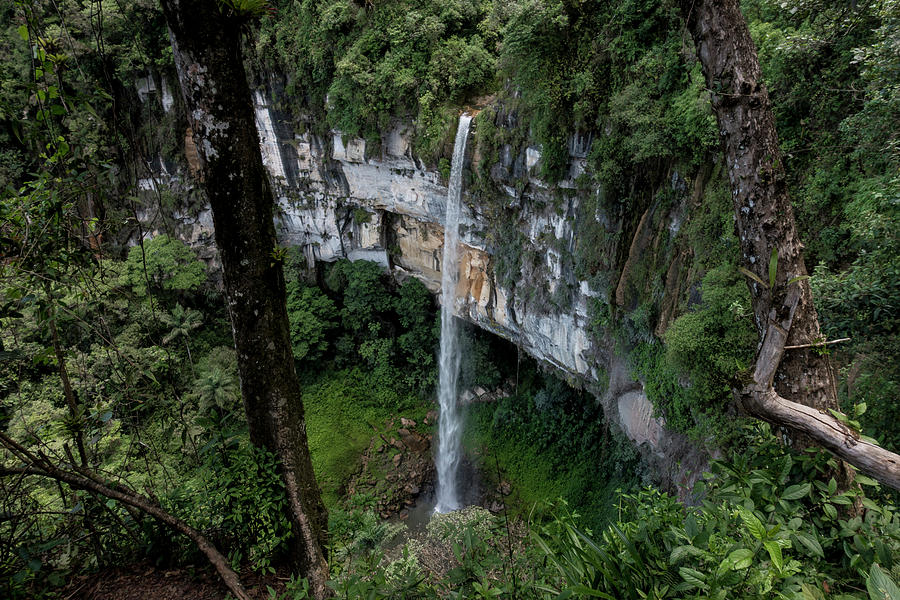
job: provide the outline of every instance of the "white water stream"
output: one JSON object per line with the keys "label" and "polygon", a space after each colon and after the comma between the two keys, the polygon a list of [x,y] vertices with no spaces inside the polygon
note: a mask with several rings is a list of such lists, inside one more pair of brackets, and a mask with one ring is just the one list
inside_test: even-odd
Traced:
{"label": "white water stream", "polygon": [[439,400],[440,408],[438,450],[436,460],[436,467],[438,479],[435,512],[444,513],[460,508],[458,472],[462,454],[461,442],[462,420],[458,404],[458,379],[460,360],[457,329],[454,317],[454,308],[458,275],[458,228],[462,189],[462,176],[466,145],[471,117],[464,114],[460,118],[453,153],[444,226],[444,238],[442,262],[441,303],[441,327],[439,369]]}

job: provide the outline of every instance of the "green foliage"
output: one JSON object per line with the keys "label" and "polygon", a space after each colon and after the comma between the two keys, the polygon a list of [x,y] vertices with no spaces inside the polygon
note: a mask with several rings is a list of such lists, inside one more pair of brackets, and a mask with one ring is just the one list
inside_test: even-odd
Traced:
{"label": "green foliage", "polygon": [[544,148],[540,176],[553,181],[565,176],[568,164],[567,133],[604,130],[604,134],[593,147],[592,158],[598,178],[612,195],[623,191],[626,171],[649,160],[676,156],[684,162],[695,164],[716,144],[715,128],[704,95],[703,84],[697,68],[686,68],[681,56],[682,45],[677,10],[668,3],[634,1],[612,4],[596,1],[574,3],[557,0],[532,0],[518,4],[504,33],[500,66],[521,92],[521,106],[535,138]]}
{"label": "green foliage", "polygon": [[[858,490],[839,491],[833,478],[827,484],[820,479],[827,458],[821,453],[797,457],[785,452],[764,427],[762,435],[754,438],[751,446],[733,455],[730,462],[713,461],[711,476],[693,491],[700,504],[689,508],[652,489],[619,497],[619,521],[595,537],[581,530],[573,519],[564,513],[543,528],[536,539],[564,582],[560,587],[573,593],[606,598],[658,598],[705,597],[739,598],[777,597],[825,598],[824,592],[852,595],[868,577],[869,587],[887,585],[873,564],[896,569],[900,548],[900,518],[893,507],[864,498],[865,516],[842,513],[835,507],[849,508],[861,494]],[[865,478],[864,485],[875,483]]]}
{"label": "green foliage", "polygon": [[486,389],[495,389],[501,384],[504,374],[509,375],[509,371],[514,369],[514,365],[504,364],[498,357],[506,356],[513,359],[511,346],[491,335],[484,333],[474,326],[463,326],[458,330],[458,340],[460,355],[466,357],[461,362],[459,376],[459,386],[464,389],[480,386]]}
{"label": "green foliage", "polygon": [[167,292],[174,293],[182,293],[196,291],[206,280],[206,273],[204,265],[196,256],[194,252],[182,242],[165,234],[161,234],[130,249],[122,272],[122,284],[130,286],[136,295],[145,296]]}
{"label": "green foliage", "polygon": [[[329,514],[329,534],[332,539],[332,550],[335,561],[340,562],[347,558],[364,555],[395,539],[405,528],[403,524],[385,522],[373,509],[355,506],[347,510],[340,508],[333,508]],[[351,497],[350,504],[359,504]]]}
{"label": "green foliage", "polygon": [[220,10],[224,9],[240,17],[259,17],[274,9],[270,5],[268,0],[219,0],[220,4]]}
{"label": "green foliage", "polygon": [[338,313],[334,302],[317,287],[304,285],[296,281],[288,281],[287,286],[287,307],[290,325],[291,342],[295,359],[299,361],[315,361],[328,349],[330,333],[337,325]]}
{"label": "green foliage", "polygon": [[269,46],[274,47],[276,59],[291,76],[290,88],[306,95],[311,105],[323,113],[327,107],[327,124],[345,134],[378,140],[393,118],[418,115],[416,147],[430,160],[437,160],[446,137],[448,121],[452,114],[449,105],[458,105],[474,94],[488,89],[494,82],[493,42],[498,33],[499,22],[489,19],[492,4],[473,0],[454,0],[442,3],[418,3],[407,0],[390,0],[362,5],[349,0],[307,1],[283,4],[277,19],[263,24],[257,46],[259,56],[269,56]]}
{"label": "green foliage", "polygon": [[401,410],[409,410],[419,404],[415,396],[410,396],[408,392],[379,377],[378,373],[357,367],[343,370],[323,370],[320,366],[314,375],[308,375],[304,381],[303,393],[308,440],[314,469],[326,506],[338,505],[339,493],[347,479],[358,470],[358,460],[371,441],[375,424],[381,424]]}
{"label": "green foliage", "polygon": [[397,342],[407,366],[405,370],[406,375],[404,379],[407,386],[425,388],[435,382],[436,362],[436,348],[438,341],[438,321],[435,316],[434,302],[430,292],[419,279],[409,278],[400,286],[395,308],[403,332],[399,335]]}
{"label": "green foliage", "polygon": [[[400,390],[412,391],[422,396],[432,393],[435,380],[435,358],[438,332],[436,326],[434,303],[426,287],[416,279],[408,279],[395,290],[386,274],[379,265],[366,261],[353,262],[342,260],[332,265],[324,276],[324,283],[336,300],[335,306],[340,317],[340,328],[327,327],[323,332],[330,331],[329,337],[336,340],[333,346],[335,364],[341,368],[362,364],[368,368],[379,387],[390,390],[389,397],[394,398],[405,395]],[[290,318],[310,323],[309,327],[322,327],[325,322],[332,323],[323,316],[308,316],[303,311]],[[331,302],[317,290],[310,290],[308,294],[320,297],[320,302]],[[289,307],[289,315],[299,309]],[[317,334],[306,337],[318,339]]]}
{"label": "green foliage", "polygon": [[231,550],[230,555],[233,567],[238,568],[243,558],[247,558],[256,570],[275,572],[270,567],[277,558],[287,550],[287,541],[292,534],[285,510],[286,499],[277,461],[274,454],[246,443],[235,444],[221,452],[210,452],[203,466],[196,475],[166,497],[163,502],[178,514],[184,514],[191,525],[203,531],[220,531]]}
{"label": "green foliage", "polygon": [[493,255],[494,271],[498,284],[507,289],[513,289],[521,276],[523,246],[528,243],[514,221],[505,220],[495,234],[496,240]]}
{"label": "green foliage", "polygon": [[[484,468],[489,473],[494,468],[492,455],[496,457],[503,471],[513,483],[520,504],[525,506],[562,496],[581,512],[592,526],[605,524],[612,516],[608,500],[616,488],[629,488],[639,482],[639,461],[636,449],[621,433],[611,430],[605,421],[602,409],[592,396],[571,389],[564,383],[552,377],[538,377],[526,364],[520,370],[519,394],[507,397],[492,405],[478,404],[472,406],[472,413],[467,426],[467,446],[487,447]],[[591,476],[599,470],[605,474],[601,483]]]}
{"label": "green foliage", "polygon": [[739,373],[748,367],[755,347],[756,333],[748,313],[749,301],[747,289],[739,274],[732,267],[724,266],[712,270],[704,277],[701,289],[702,303],[676,319],[665,332],[665,345],[648,341],[639,344],[631,354],[632,366],[644,381],[647,396],[666,420],[667,426],[690,435],[696,439],[716,438],[720,443],[727,440],[733,427],[725,413],[732,400],[731,388],[737,384]]}
{"label": "green foliage", "polygon": [[835,272],[823,265],[818,267],[812,280],[818,309],[829,334],[836,337],[885,335],[900,331],[900,238],[896,225],[900,217],[900,176],[874,183],[869,189],[859,190],[857,197],[844,206],[844,227],[851,231],[856,258],[847,268]]}
{"label": "green foliage", "polygon": [[869,409],[861,421],[868,432],[891,449],[898,449],[900,441],[896,432],[898,413],[896,400],[900,384],[900,369],[895,358],[900,343],[898,315],[900,310],[900,242],[895,225],[899,217],[900,179],[894,177],[870,181],[860,188],[855,198],[844,206],[842,226],[851,233],[850,242],[856,254],[851,263],[837,270],[821,264],[817,267],[811,282],[824,332],[831,339],[851,337],[850,344],[836,348],[845,365],[840,393],[847,406],[861,400],[867,402]]}
{"label": "green foliage", "polygon": [[393,302],[387,287],[387,279],[385,273],[378,264],[367,261],[354,261],[340,260],[333,265],[325,278],[326,284],[330,290],[340,293],[343,299],[343,306],[340,312],[342,323],[345,329],[355,333],[364,333],[371,324],[379,323],[379,317],[391,310]]}
{"label": "green foliage", "polygon": [[226,415],[241,411],[240,402],[241,397],[237,369],[236,353],[232,347],[218,347],[211,350],[198,364],[196,377],[193,383],[191,394],[197,401],[199,415],[207,415],[212,410],[217,410]]}

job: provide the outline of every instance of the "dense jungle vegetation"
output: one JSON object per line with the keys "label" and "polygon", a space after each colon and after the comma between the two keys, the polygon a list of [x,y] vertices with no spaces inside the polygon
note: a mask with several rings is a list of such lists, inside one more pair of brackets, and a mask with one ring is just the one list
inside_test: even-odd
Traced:
{"label": "dense jungle vegetation", "polygon": [[[221,0],[222,10],[246,16],[243,45],[252,83],[295,119],[296,130],[325,138],[330,130],[365,139],[369,156],[380,154],[385,132],[398,123],[413,123],[413,155],[447,177],[459,110],[477,108],[473,142],[480,157],[467,176],[468,200],[487,216],[495,279],[549,313],[570,311],[581,280],[591,287],[592,340],[622,356],[669,427],[717,457],[693,489],[661,489],[645,458],[596,401],[605,389],[585,388],[518,352],[516,346],[473,327],[464,328],[462,387],[497,392],[493,401],[470,405],[465,444],[484,481],[507,506],[501,514],[476,507],[433,518],[422,532],[411,532],[399,519],[398,464],[413,464],[397,438],[432,435],[439,325],[434,296],[417,278],[396,279],[374,263],[341,261],[309,267],[300,250],[278,247],[271,260],[284,266],[292,348],[302,388],[310,455],[329,516],[331,586],[341,598],[688,598],[900,599],[900,515],[897,494],[862,474],[845,486],[828,452],[785,446],[781,431],[739,415],[732,392],[751,363],[758,342],[736,237],[729,184],[705,81],[676,3],[665,0],[275,0]],[[212,540],[244,578],[260,580],[259,597],[310,598],[303,573],[291,572],[285,492],[277,456],[250,443],[221,273],[205,239],[193,239],[165,216],[199,211],[207,201],[191,177],[184,141],[187,124],[165,20],[156,0],[34,0],[0,5],[0,413],[0,431],[17,445],[0,450],[0,595],[11,598],[56,598],[78,593],[76,577],[126,566],[205,570],[198,546],[132,506],[22,469],[25,454],[78,469],[137,491]],[[836,373],[844,420],[888,449],[900,452],[900,3],[896,0],[747,0],[741,3],[771,96],[798,227],[824,334],[850,340],[825,349]],[[541,149],[535,173],[560,198],[580,193],[576,246],[562,254],[572,280],[549,293],[546,268],[522,230],[520,212],[499,187],[526,188],[529,176],[497,164],[523,162],[527,147]],[[644,213],[655,228],[679,201],[689,207],[682,223],[620,278],[631,237]],[[665,273],[679,252],[691,260],[675,309],[663,311]],[[588,139],[582,172],[571,171],[572,139]],[[172,110],[141,96],[141,88],[161,96],[164,87],[172,92]],[[684,180],[705,182],[694,197]],[[149,206],[163,215],[148,224]]]}

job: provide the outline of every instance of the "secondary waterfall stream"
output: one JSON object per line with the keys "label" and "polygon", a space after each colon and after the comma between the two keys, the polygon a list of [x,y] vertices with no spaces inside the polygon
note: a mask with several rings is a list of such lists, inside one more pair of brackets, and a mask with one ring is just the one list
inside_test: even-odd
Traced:
{"label": "secondary waterfall stream", "polygon": [[462,176],[466,145],[471,117],[463,114],[460,118],[453,152],[444,226],[444,238],[441,268],[442,273],[441,290],[441,327],[439,365],[439,402],[440,406],[438,448],[436,466],[438,479],[435,512],[444,513],[460,508],[458,472],[462,454],[461,442],[462,422],[458,402],[458,378],[460,362],[457,327],[454,318],[454,308],[458,275],[458,229],[462,189]]}

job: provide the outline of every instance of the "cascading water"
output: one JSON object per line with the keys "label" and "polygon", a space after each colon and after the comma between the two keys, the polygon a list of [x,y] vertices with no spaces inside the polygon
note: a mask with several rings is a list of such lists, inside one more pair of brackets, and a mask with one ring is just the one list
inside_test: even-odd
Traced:
{"label": "cascading water", "polygon": [[461,444],[462,421],[457,401],[457,384],[460,362],[457,331],[454,319],[454,309],[458,270],[457,248],[458,244],[458,227],[462,190],[462,176],[466,145],[471,117],[464,114],[460,117],[453,153],[444,226],[444,238],[442,262],[441,321],[439,368],[439,402],[440,406],[438,447],[436,466],[438,479],[435,512],[444,513],[460,508],[457,475],[462,453]]}

